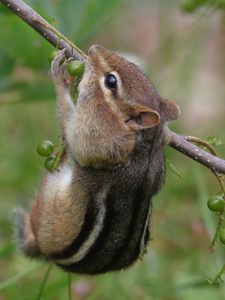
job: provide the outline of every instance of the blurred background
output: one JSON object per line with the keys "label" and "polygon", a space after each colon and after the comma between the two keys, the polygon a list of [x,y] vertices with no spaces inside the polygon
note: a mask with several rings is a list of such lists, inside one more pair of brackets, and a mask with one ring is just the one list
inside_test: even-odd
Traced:
{"label": "blurred background", "polygon": [[[181,118],[169,126],[180,134],[196,135],[200,137],[215,136],[225,138],[225,16],[225,0],[188,0],[184,2],[180,0],[141,0],[137,1],[119,0],[110,1],[102,0],[38,0],[27,0],[27,2],[50,22],[54,19],[55,26],[85,51],[94,43],[98,43],[132,58],[143,67],[161,95],[177,102],[181,108],[182,114]],[[55,112],[55,98],[53,86],[48,76],[49,64],[48,57],[53,49],[45,40],[0,4],[0,300],[24,299],[68,299],[68,275],[55,267],[50,272],[42,297],[40,290],[48,265],[28,260],[16,249],[13,236],[13,210],[19,206],[27,206],[35,194],[43,167],[43,159],[36,154],[36,147],[40,140],[51,139],[58,144],[59,134]],[[171,149],[166,149],[166,157],[174,165],[181,176],[176,176],[168,167],[166,183],[161,192],[154,199],[154,207],[151,230],[152,240],[148,247],[148,254],[131,268],[125,271],[93,277],[72,275],[72,299],[77,300],[81,299],[124,300],[128,299],[157,300],[225,299],[225,285],[210,287],[206,280],[215,276],[224,263],[224,249],[218,243],[213,254],[209,252],[209,245],[216,227],[216,219],[213,213],[209,211],[206,204],[208,197],[218,192],[217,182],[208,170]],[[217,149],[220,155],[225,158],[225,145],[220,145]]]}

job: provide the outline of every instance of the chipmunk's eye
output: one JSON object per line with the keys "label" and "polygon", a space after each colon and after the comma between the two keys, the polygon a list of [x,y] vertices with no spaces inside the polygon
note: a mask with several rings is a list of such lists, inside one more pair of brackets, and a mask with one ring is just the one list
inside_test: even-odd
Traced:
{"label": "chipmunk's eye", "polygon": [[110,89],[115,89],[117,86],[117,79],[115,75],[111,74],[107,74],[105,77],[105,86]]}

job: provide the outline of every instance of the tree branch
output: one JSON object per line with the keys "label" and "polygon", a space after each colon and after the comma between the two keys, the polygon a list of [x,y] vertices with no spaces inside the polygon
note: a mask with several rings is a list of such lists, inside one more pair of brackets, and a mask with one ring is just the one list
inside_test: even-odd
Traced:
{"label": "tree branch", "polygon": [[225,160],[220,159],[220,158],[209,153],[203,150],[190,142],[188,142],[185,136],[182,136],[172,131],[167,128],[166,130],[166,134],[168,141],[168,145],[185,155],[200,163],[210,169],[213,173],[218,174],[225,174]]}
{"label": "tree branch", "polygon": [[[59,49],[63,49],[66,48],[66,54],[68,58],[72,57],[76,59],[81,60],[85,59],[86,54],[73,44],[65,37],[44,19],[31,8],[21,0],[0,0],[3,4],[7,7],[25,22],[29,25],[45,38],[46,40]],[[210,169],[213,173],[218,174],[225,174],[225,161],[207,152],[187,141],[184,136],[179,135],[171,131],[167,127],[166,134],[168,145],[177,150],[183,154],[193,159]]]}
{"label": "tree branch", "polygon": [[78,60],[83,60],[86,56],[84,52],[74,45],[65,37],[43,18],[38,14],[29,6],[20,0],[0,0],[3,4],[20,18],[29,25],[46,39],[51,44],[59,49],[66,49],[66,54],[67,58],[72,57]]}

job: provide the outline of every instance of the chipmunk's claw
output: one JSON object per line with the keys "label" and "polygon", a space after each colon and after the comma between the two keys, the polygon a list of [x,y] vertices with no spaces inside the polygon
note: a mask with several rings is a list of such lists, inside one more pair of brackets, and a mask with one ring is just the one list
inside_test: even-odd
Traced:
{"label": "chipmunk's claw", "polygon": [[67,67],[69,60],[66,59],[66,53],[65,55],[66,49],[62,49],[64,50],[59,50],[57,54],[53,60],[51,64],[50,76],[55,83],[65,85],[63,86],[68,86],[70,82],[70,79],[67,71]]}

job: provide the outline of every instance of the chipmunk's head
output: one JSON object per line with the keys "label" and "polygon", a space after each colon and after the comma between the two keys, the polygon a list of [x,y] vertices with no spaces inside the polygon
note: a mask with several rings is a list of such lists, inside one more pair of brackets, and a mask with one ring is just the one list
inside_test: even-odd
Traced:
{"label": "chipmunk's head", "polygon": [[134,129],[138,130],[152,127],[170,120],[174,120],[178,118],[180,114],[179,107],[173,102],[160,97],[152,84],[149,80],[136,65],[128,61],[124,58],[109,50],[99,45],[93,45],[89,49],[85,75],[84,77],[83,86],[85,90],[84,97],[88,100],[87,93],[90,97],[94,97],[96,102],[101,102],[100,99],[104,101],[112,110],[120,112],[124,115],[125,121]]}
{"label": "chipmunk's head", "polygon": [[[82,123],[87,127],[82,130],[92,134],[93,139],[97,140],[104,138],[109,142],[110,140],[120,144],[124,147],[123,151],[127,156],[131,152],[134,146],[137,135],[147,129],[153,132],[157,126],[164,123],[169,120],[177,119],[180,113],[178,106],[171,101],[161,98],[156,91],[152,84],[137,66],[124,58],[98,45],[94,45],[90,47],[85,64],[85,70],[82,81],[79,86],[79,96],[77,106],[77,111],[82,117]],[[119,135],[127,137],[123,139],[129,147],[124,146],[122,141],[117,139]],[[88,139],[90,142],[91,138],[89,135]],[[112,149],[116,148],[111,144]]]}

